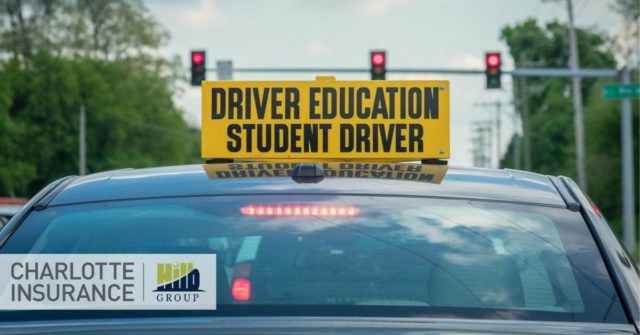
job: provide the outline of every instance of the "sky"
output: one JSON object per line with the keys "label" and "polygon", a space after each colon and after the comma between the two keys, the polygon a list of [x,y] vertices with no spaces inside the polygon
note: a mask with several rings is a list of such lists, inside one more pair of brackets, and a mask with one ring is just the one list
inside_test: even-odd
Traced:
{"label": "sky", "polygon": [[[170,42],[159,51],[166,57],[180,56],[185,69],[189,68],[189,51],[196,49],[206,50],[208,67],[215,67],[216,60],[231,60],[235,68],[260,67],[346,67],[365,68],[369,66],[369,50],[382,49],[387,50],[387,68],[409,67],[483,69],[485,51],[501,51],[503,56],[503,69],[511,69],[513,65],[504,42],[499,39],[501,28],[533,17],[543,23],[554,20],[567,22],[566,2],[562,0],[344,0],[274,0],[270,1],[248,0],[145,0],[145,5],[171,35]],[[387,79],[450,79],[451,93],[451,166],[473,166],[471,131],[473,121],[496,120],[496,109],[477,106],[483,103],[500,101],[503,105],[501,112],[501,136],[500,150],[494,141],[494,168],[497,164],[497,150],[504,152],[514,131],[520,128],[512,106],[512,85],[509,76],[502,76],[502,90],[485,90],[484,76],[470,76],[434,74],[422,75],[387,75]],[[605,32],[615,32],[622,24],[621,19],[609,9],[614,0],[574,0],[575,25],[579,27],[594,27]],[[186,120],[195,127],[200,125],[200,89],[191,87],[185,83],[175,102],[184,111]],[[234,73],[234,80],[297,79],[314,80],[314,74],[286,74]],[[337,74],[336,79],[369,79],[369,74]],[[215,73],[207,73],[207,79],[215,79]]]}

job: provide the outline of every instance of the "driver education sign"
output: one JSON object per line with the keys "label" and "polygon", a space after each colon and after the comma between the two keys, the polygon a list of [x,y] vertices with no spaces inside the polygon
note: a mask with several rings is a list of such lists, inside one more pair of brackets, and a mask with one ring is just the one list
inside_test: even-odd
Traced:
{"label": "driver education sign", "polygon": [[202,158],[265,159],[380,159],[407,160],[430,158],[449,159],[450,133],[449,81],[337,81],[332,77],[320,77],[315,81],[207,81],[202,83]]}

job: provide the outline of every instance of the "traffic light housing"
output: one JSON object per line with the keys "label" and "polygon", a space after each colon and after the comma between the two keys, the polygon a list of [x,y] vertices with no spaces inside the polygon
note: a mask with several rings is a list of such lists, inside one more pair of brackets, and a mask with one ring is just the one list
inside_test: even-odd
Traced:
{"label": "traffic light housing", "polygon": [[386,80],[386,51],[379,50],[377,51],[370,51],[370,71],[372,80]]}
{"label": "traffic light housing", "polygon": [[206,80],[206,52],[201,50],[197,51],[191,51],[191,86],[200,86],[202,81]]}
{"label": "traffic light housing", "polygon": [[485,55],[485,63],[486,85],[487,89],[501,89],[501,54],[498,52],[487,52]]}

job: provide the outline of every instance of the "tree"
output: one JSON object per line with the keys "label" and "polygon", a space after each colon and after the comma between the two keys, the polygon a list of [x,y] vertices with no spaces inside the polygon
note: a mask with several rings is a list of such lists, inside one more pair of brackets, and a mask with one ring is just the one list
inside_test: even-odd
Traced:
{"label": "tree", "polygon": [[69,57],[86,57],[108,59],[120,59],[148,55],[166,42],[169,36],[146,10],[141,1],[137,0],[77,0],[73,1],[51,0],[5,0],[0,12],[4,20],[0,21],[0,49],[23,61],[29,59],[32,54],[41,49],[47,50],[53,54]]}
{"label": "tree", "polygon": [[[613,224],[616,230],[620,230],[621,199],[620,160],[620,112],[618,103],[603,100],[601,93],[603,84],[612,80],[584,79],[582,85],[585,109],[584,117],[586,149],[586,161],[590,195]],[[532,169],[541,173],[574,177],[576,172],[573,112],[569,79],[553,78],[529,78],[528,83],[528,100],[530,127],[531,131]],[[510,53],[517,65],[526,66],[533,64],[544,67],[567,67],[568,61],[567,27],[557,22],[540,25],[534,20],[530,19],[518,24],[506,27],[502,30],[501,37],[507,43]],[[591,29],[577,29],[577,40],[581,64],[584,68],[612,68],[616,66],[614,52],[610,47],[610,39],[602,33]],[[502,163],[507,167],[512,167],[514,143],[518,142],[512,141]],[[637,123],[637,107],[634,115]],[[638,143],[637,131],[634,143]]]}
{"label": "tree", "polygon": [[126,167],[140,167],[198,162],[199,132],[189,127],[173,102],[177,81],[181,79],[179,62],[154,56],[153,51],[163,44],[168,36],[148,13],[140,1],[116,0],[112,1],[94,0],[6,0],[0,9],[0,99],[0,143],[0,194],[15,195],[32,195],[51,180],[78,172],[78,111],[81,104],[87,107],[87,159],[89,172]]}
{"label": "tree", "polygon": [[615,33],[611,44],[619,59],[620,63],[624,64],[637,69],[640,61],[640,1],[636,0],[616,0],[615,4],[611,8],[620,15],[624,23],[622,29]]}

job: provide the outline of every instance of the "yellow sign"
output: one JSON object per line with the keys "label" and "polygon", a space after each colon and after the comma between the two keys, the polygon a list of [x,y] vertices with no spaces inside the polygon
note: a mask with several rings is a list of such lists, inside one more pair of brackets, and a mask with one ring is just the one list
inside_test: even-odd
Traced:
{"label": "yellow sign", "polygon": [[[376,179],[386,179],[412,181],[439,184],[444,177],[448,169],[447,165],[413,164],[379,163],[335,162],[321,163],[325,177]],[[210,179],[251,178],[280,177],[287,177],[291,175],[291,171],[299,163],[281,162],[248,162],[244,163],[218,164],[206,164],[202,166]]]}
{"label": "yellow sign", "polygon": [[202,158],[239,159],[282,159],[355,160],[390,159],[395,161],[431,158],[448,158],[450,144],[449,81],[337,81],[332,77],[320,77],[315,81],[207,81],[202,83]]}

